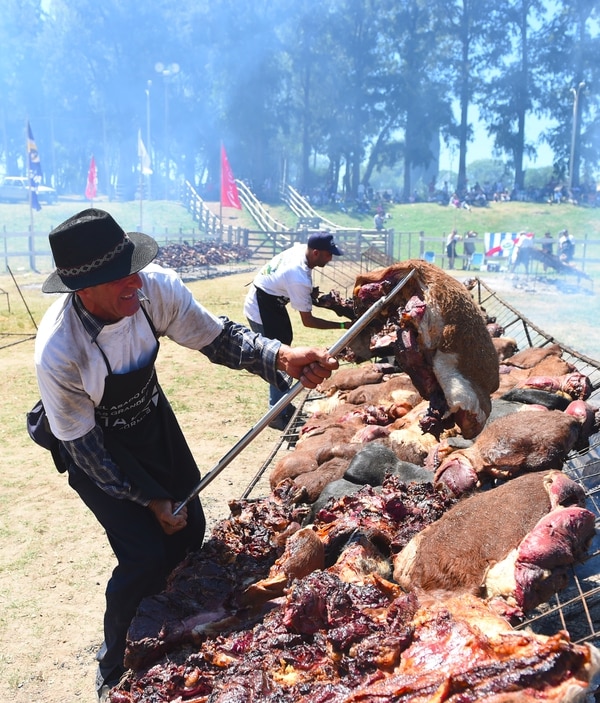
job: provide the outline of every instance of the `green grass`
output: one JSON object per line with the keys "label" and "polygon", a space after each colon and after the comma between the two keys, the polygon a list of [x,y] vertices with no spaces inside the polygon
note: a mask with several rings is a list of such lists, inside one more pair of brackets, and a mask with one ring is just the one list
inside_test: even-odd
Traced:
{"label": "green grass", "polygon": [[[577,238],[600,239],[600,209],[579,207],[568,204],[552,205],[540,203],[509,202],[505,203],[491,203],[485,208],[473,208],[469,211],[431,203],[393,204],[387,209],[392,218],[386,224],[398,232],[424,232],[426,236],[439,236],[455,227],[459,232],[474,230],[478,232],[530,230],[541,236],[547,229],[554,234],[567,227]],[[98,201],[94,205],[110,212],[127,231],[138,229],[141,220],[143,230],[159,239],[198,232],[198,226],[182,204],[174,201],[144,201],[141,216],[139,201],[121,202]],[[31,223],[35,233],[46,234],[61,222],[89,205],[88,201],[74,198],[70,200],[60,200],[57,204],[44,206],[40,212],[34,212],[31,220],[28,206],[24,204],[0,204],[0,232],[30,232]],[[373,215],[360,215],[342,212],[328,205],[317,210],[321,215],[343,227],[373,229]],[[296,226],[297,218],[285,205],[269,205],[269,211],[273,217],[289,227]],[[256,225],[246,212],[242,211],[238,218],[240,226],[256,230]]]}
{"label": "green grass", "polygon": [[[94,201],[93,206],[109,211],[127,231],[134,231],[140,227],[140,219],[142,224],[141,230],[161,240],[167,236],[176,236],[182,231],[189,233],[198,230],[197,224],[182,204],[174,201],[143,201],[141,214],[139,201],[121,202],[111,202],[107,200]],[[0,231],[5,233],[18,232],[29,232],[32,225],[34,232],[45,234],[69,217],[91,206],[88,200],[72,198],[68,200],[64,199],[53,205],[43,205],[41,211],[33,213],[32,218],[27,204],[10,204],[0,203]]]}
{"label": "green grass", "polygon": [[[567,227],[577,237],[582,237],[586,234],[591,238],[600,238],[600,209],[579,207],[568,204],[552,205],[540,203],[509,202],[507,203],[490,203],[488,207],[482,208],[475,207],[469,211],[431,203],[403,204],[393,204],[387,210],[392,217],[387,222],[387,226],[403,232],[413,231],[418,232],[422,231],[430,237],[456,228],[459,232],[474,230],[481,233],[488,231],[511,231],[530,230],[542,235],[547,229],[554,234]],[[331,207],[324,207],[316,210],[328,219],[342,226],[373,229],[373,215],[360,216],[343,213]],[[272,206],[269,211],[277,219],[290,226],[295,226],[297,219],[285,206]]]}

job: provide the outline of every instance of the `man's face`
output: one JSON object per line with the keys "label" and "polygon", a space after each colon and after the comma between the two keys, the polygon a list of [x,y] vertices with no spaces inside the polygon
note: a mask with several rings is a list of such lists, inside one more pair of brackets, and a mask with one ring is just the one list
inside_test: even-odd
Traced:
{"label": "man's face", "polygon": [[313,249],[309,251],[313,252],[312,253],[311,261],[312,265],[311,268],[316,267],[324,267],[331,261],[333,256],[331,252]]}
{"label": "man's face", "polygon": [[125,317],[134,315],[140,309],[140,304],[137,292],[142,286],[140,275],[136,273],[118,280],[79,290],[78,294],[85,307],[89,312],[108,323],[116,322]]}

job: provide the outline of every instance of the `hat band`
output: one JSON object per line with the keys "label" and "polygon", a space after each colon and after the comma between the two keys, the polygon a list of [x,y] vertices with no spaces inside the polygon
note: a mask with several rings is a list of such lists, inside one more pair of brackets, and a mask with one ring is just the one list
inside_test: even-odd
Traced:
{"label": "hat band", "polygon": [[132,243],[125,233],[123,240],[113,249],[109,251],[102,257],[78,267],[64,268],[57,267],[57,273],[61,276],[69,278],[75,277],[84,274],[88,273],[93,270],[101,267],[115,259],[120,254]]}

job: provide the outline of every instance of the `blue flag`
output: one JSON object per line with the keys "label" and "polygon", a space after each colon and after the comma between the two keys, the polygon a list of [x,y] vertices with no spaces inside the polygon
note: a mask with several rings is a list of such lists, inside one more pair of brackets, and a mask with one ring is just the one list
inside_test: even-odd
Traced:
{"label": "blue flag", "polygon": [[32,207],[36,210],[41,210],[41,206],[38,199],[37,190],[42,181],[42,172],[40,159],[29,122],[28,121],[27,126],[28,133],[27,138],[28,166],[28,174],[30,186],[31,200]]}

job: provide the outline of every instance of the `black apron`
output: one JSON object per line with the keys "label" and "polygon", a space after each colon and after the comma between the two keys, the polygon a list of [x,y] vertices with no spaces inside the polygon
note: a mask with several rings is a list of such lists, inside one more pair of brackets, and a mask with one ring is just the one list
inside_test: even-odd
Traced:
{"label": "black apron", "polygon": [[[171,407],[158,383],[154,364],[160,347],[158,340],[153,356],[147,365],[137,370],[122,374],[114,374],[104,353],[98,345],[108,369],[103,397],[95,410],[96,421],[103,431],[106,449],[116,463],[134,485],[143,491],[149,498],[168,498],[178,501],[183,500],[199,482],[200,476],[197,466]],[[145,311],[150,326],[155,330]]]}
{"label": "black apron", "polygon": [[261,289],[255,286],[258,306],[262,322],[264,336],[271,339],[276,339],[287,345],[292,344],[293,334],[292,326],[286,306],[289,299],[279,296],[275,296],[267,293]]}

